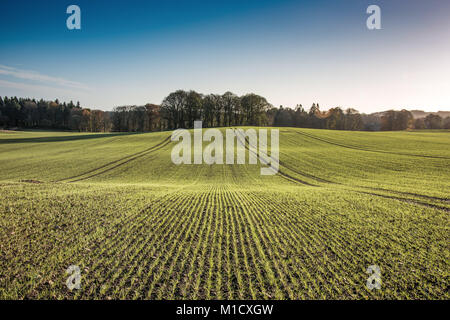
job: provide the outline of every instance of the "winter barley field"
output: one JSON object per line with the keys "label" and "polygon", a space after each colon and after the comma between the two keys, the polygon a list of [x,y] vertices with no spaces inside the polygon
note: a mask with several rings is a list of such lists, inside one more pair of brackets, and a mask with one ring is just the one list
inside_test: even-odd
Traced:
{"label": "winter barley field", "polygon": [[[0,132],[0,299],[307,299],[449,299],[450,131],[356,132],[280,128],[280,169],[276,176],[261,176],[259,165],[174,165],[169,155],[175,143],[170,140],[171,132],[136,134],[104,134],[33,131]],[[66,268],[77,264],[81,269],[81,289],[70,291],[66,286]],[[381,271],[382,289],[368,290],[366,269],[371,265],[378,265]]]}

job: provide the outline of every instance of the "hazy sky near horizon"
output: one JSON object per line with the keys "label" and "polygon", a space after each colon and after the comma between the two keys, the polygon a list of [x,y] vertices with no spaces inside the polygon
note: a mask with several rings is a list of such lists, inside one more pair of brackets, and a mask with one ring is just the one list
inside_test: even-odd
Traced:
{"label": "hazy sky near horizon", "polygon": [[[450,1],[436,0],[328,0],[294,1],[290,0],[158,1],[54,0],[41,1],[1,0],[0,5],[0,95],[80,101],[83,106],[107,110],[115,106],[151,103],[160,103],[167,94],[178,89],[193,90],[203,93],[221,93],[231,91],[239,95],[252,92],[264,96],[275,106],[293,107],[299,103],[308,109],[313,102],[319,103],[322,109],[339,106],[355,108],[364,113],[389,109],[418,108],[429,111],[450,110]],[[66,7],[75,3],[81,7],[81,30],[68,30],[66,26]],[[368,30],[366,9],[372,3],[381,7],[382,30]]]}

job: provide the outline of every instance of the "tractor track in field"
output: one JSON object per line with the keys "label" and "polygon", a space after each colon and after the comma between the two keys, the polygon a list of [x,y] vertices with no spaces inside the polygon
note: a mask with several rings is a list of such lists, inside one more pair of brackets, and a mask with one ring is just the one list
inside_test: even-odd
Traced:
{"label": "tractor track in field", "polygon": [[[394,193],[402,195],[407,195],[441,202],[450,203],[450,199],[437,197],[408,192],[405,192],[388,189],[382,188],[376,188],[372,187],[355,185],[356,188],[361,188],[378,191],[382,191]],[[305,173],[291,167],[279,160],[280,165],[281,165],[293,172],[320,182],[332,184],[352,187],[351,185],[348,185],[323,179],[310,174]],[[399,200],[402,199],[403,201],[412,202],[422,205],[430,206],[448,211],[448,208],[422,202],[412,199],[398,197],[378,194],[374,193],[361,191],[363,193],[370,194],[375,196],[388,197]],[[329,143],[334,144],[334,143],[323,140],[324,139],[317,138],[319,140]],[[349,148],[359,150],[369,151],[368,150],[361,149],[349,147]],[[304,135],[309,137],[309,134],[299,133]],[[377,151],[370,151],[371,152],[379,152]],[[419,156],[418,154],[413,156]],[[390,153],[388,152],[382,152],[385,153]],[[316,138],[311,136],[311,138]],[[339,146],[344,146],[343,144]]]}
{"label": "tractor track in field", "polygon": [[304,132],[296,131],[294,131],[298,134],[326,143],[333,145],[338,146],[345,148],[362,151],[378,153],[389,154],[405,156],[421,157],[426,158],[441,159],[445,159],[450,160],[450,158],[449,157],[445,157],[426,155],[411,154],[407,153],[391,152],[379,150],[360,148],[362,147],[351,146],[335,142],[315,136]]}
{"label": "tractor track in field", "polygon": [[[308,182],[292,176],[283,171],[279,168],[278,171],[278,175],[286,180],[296,182],[304,185],[317,187],[319,185],[312,184]],[[248,143],[246,139],[244,137],[244,141],[243,141],[236,135],[238,142],[246,148],[244,149],[246,149],[253,154],[258,158],[258,154],[249,148],[247,144]],[[269,165],[269,163],[265,160],[261,158],[260,157],[260,161],[264,163],[265,165]],[[281,164],[280,161],[279,164]]]}
{"label": "tractor track in field", "polygon": [[[179,187],[152,200],[135,213],[123,218],[112,227],[114,230],[108,244],[104,246],[95,253],[95,262],[92,266],[93,271],[102,266],[106,256],[113,256],[117,254],[116,248],[120,243],[127,242],[121,250],[129,252],[137,248],[141,248],[133,253],[132,261],[136,262],[138,257],[145,253],[144,247],[153,247],[150,257],[156,255],[156,241],[158,239],[153,236],[149,238],[145,238],[139,237],[130,242],[127,235],[134,234],[138,234],[142,236],[146,224],[151,222],[155,223],[159,226],[152,231],[155,232],[159,229],[172,229],[182,222],[176,219],[180,216],[171,213],[183,211],[183,208],[179,206],[180,199],[183,199],[184,207],[187,211],[188,198],[186,194],[180,191],[188,188],[198,182],[198,178],[190,184]],[[119,265],[121,259],[117,259],[115,266],[108,271],[105,278],[113,279],[114,283],[118,278],[114,273],[120,270]],[[95,290],[99,295],[101,290],[99,286],[96,286]],[[138,268],[134,262],[130,272]],[[188,217],[182,217],[185,222],[189,220]],[[142,285],[148,284],[147,281],[141,281]],[[177,234],[177,232],[167,232],[167,234]],[[106,291],[113,290],[107,286]],[[191,212],[195,212],[195,208],[192,208]],[[121,271],[122,276],[125,271]]]}
{"label": "tractor track in field", "polygon": [[[384,195],[372,192],[368,192],[359,190],[350,189],[346,189],[346,190],[358,193],[367,194],[380,197],[392,199],[409,203],[413,203],[419,205],[438,209],[443,210],[449,212],[450,210],[449,208],[429,203],[419,201],[415,199],[405,198],[387,195]],[[372,190],[376,190],[390,192],[400,194],[413,195],[411,196],[421,197],[432,200],[448,202],[448,199],[441,198],[422,195],[391,190],[386,189],[376,188],[361,186],[353,186],[339,183],[330,181],[320,181],[322,182],[337,185],[348,187],[364,188]],[[299,180],[286,174],[287,173],[282,173],[281,177],[290,180],[298,181]],[[288,167],[285,167],[298,174],[302,174]],[[315,187],[319,185],[314,185],[308,184]],[[321,178],[315,179],[317,180]]]}
{"label": "tractor track in field", "polygon": [[[132,161],[149,154],[162,148],[168,145],[171,141],[171,136],[169,136],[159,143],[151,147],[141,151],[121,158],[110,162],[101,166],[82,173],[74,176],[69,177],[54,181],[52,182],[64,182],[66,181],[70,182],[68,183],[76,182],[88,179],[92,177],[97,176],[104,173],[126,164]],[[106,167],[107,169],[104,170],[86,177],[82,177],[84,176],[102,169]],[[118,164],[110,168],[107,168],[112,165],[118,163]],[[71,182],[67,180],[72,180]],[[73,180],[71,179],[77,179]]]}
{"label": "tractor track in field", "polygon": [[[167,146],[171,141],[169,136],[159,143],[147,149],[111,162],[78,175],[56,181],[57,182],[65,181],[80,177],[79,179],[68,181],[71,183],[84,180],[103,174],[142,157]],[[312,179],[322,183],[338,185],[349,187],[363,188],[365,189],[390,192],[398,194],[408,195],[438,201],[449,202],[449,199],[442,198],[392,190],[387,189],[362,186],[352,186],[324,179],[291,167],[279,160],[279,165],[293,172],[306,178]],[[434,208],[446,211],[450,211],[449,208],[413,199],[381,194],[373,192],[351,189],[347,189],[348,191],[396,200]],[[292,176],[279,168],[278,173],[279,176],[288,181],[299,184],[309,186],[319,187],[320,186]],[[390,153],[388,152],[376,151],[361,149],[335,143],[303,133],[297,132],[302,135],[328,143],[352,149],[374,152]],[[258,153],[249,148],[247,139],[242,139],[237,135],[238,142],[246,148],[250,152],[258,157]],[[113,164],[117,164],[114,166],[88,176],[82,177],[86,175],[107,167]],[[259,160],[266,165],[270,165],[267,161],[263,159]]]}
{"label": "tractor track in field", "polygon": [[404,202],[410,203],[437,209],[442,210],[448,212],[450,212],[450,208],[444,207],[437,205],[429,203],[418,201],[419,200],[405,198],[388,195],[384,195],[370,192],[351,190],[352,189],[347,189],[347,190],[363,194],[365,194],[391,199],[398,200]]}
{"label": "tractor track in field", "polygon": [[[359,190],[346,189],[353,192],[386,198],[392,199],[405,202],[433,208],[443,210],[449,212],[450,210],[449,208],[441,206],[434,204],[423,202],[413,199],[399,197],[387,195],[384,195],[372,192],[367,192]],[[340,185],[351,187],[353,186],[344,185],[340,183],[330,181],[308,174],[293,169],[287,166],[280,161],[279,160],[279,164],[292,171],[303,176],[308,177],[317,181],[331,184]],[[279,169],[278,173],[281,177],[289,181],[296,182],[300,183],[304,185],[319,187],[318,185],[312,184],[294,177],[280,170]],[[447,199],[444,199],[416,194],[409,194],[411,195],[441,201],[447,201]],[[258,154],[252,150],[251,151],[247,145],[248,141],[244,138],[244,142],[238,138],[239,143],[243,144],[248,151],[258,156]],[[374,190],[378,190],[376,188],[357,186],[354,187],[361,188],[366,188]],[[404,193],[391,190],[383,189],[385,191],[402,194]],[[268,165],[268,163],[263,160],[264,164]]]}
{"label": "tractor track in field", "polygon": [[168,145],[171,141],[169,140],[162,144],[158,147],[155,147],[148,151],[128,159],[126,161],[119,163],[116,165],[112,167],[91,175],[74,180],[73,180],[68,183],[72,183],[81,181],[89,179],[93,177],[98,176],[105,173],[122,166],[127,164],[135,160],[148,155],[149,154],[153,152],[161,149]]}
{"label": "tractor track in field", "polygon": [[332,184],[336,184],[341,185],[341,183],[335,182],[318,177],[299,170],[298,169],[294,169],[291,167],[287,165],[283,161],[279,160],[279,164],[289,170],[302,176],[315,180],[319,182]]}
{"label": "tractor track in field", "polygon": [[[316,177],[312,175],[307,175],[311,178],[321,182],[330,184],[334,185],[338,185],[348,187],[362,188],[366,189],[390,192],[398,194],[409,195],[437,201],[449,202],[449,199],[447,199],[417,194],[391,190],[387,189],[377,188],[362,186],[353,186],[336,182],[326,180]],[[444,207],[434,204],[419,201],[419,200],[379,194],[377,193],[351,189],[345,189],[347,190],[359,193],[367,194],[380,197],[393,199],[409,203],[411,203],[443,210],[446,211],[450,211],[450,208]],[[306,174],[297,171],[285,165],[284,166],[288,169],[298,174],[306,176]],[[294,178],[292,178],[286,174],[284,175],[293,180],[297,180]],[[312,186],[317,186],[316,184]]]}
{"label": "tractor track in field", "polygon": [[[435,204],[428,203],[412,199],[380,194],[372,192],[367,192],[359,190],[346,189],[353,192],[386,198],[402,201],[408,203],[412,203],[423,206],[430,207],[446,211],[450,211],[450,208],[440,206]],[[317,181],[331,184],[344,186],[349,187],[353,187],[348,185],[344,185],[340,183],[330,181],[308,174],[299,171],[287,166],[280,161],[279,160],[279,164],[292,171],[303,176],[308,177]],[[288,174],[283,171],[279,170],[278,173],[281,177],[289,181],[294,182],[300,183],[304,185],[319,187],[319,185],[312,184],[294,177]],[[258,154],[248,148],[246,138],[243,143],[242,140],[238,138],[239,143],[243,144],[248,151],[256,155]],[[445,200],[440,198],[436,198],[415,194],[410,194],[412,195],[441,201]],[[376,190],[376,188],[357,186],[354,187],[359,188],[367,188],[372,190]],[[385,189],[384,191],[403,194],[399,192]],[[268,164],[266,161],[265,163],[267,166]]]}
{"label": "tractor track in field", "polygon": [[388,189],[381,188],[377,188],[364,186],[356,186],[356,187],[369,189],[378,191],[382,191],[395,193],[404,195],[408,195],[436,201],[448,203],[450,203],[450,199],[446,198],[442,198],[438,197],[425,195],[408,192],[397,191]]}
{"label": "tractor track in field", "polygon": [[[365,186],[354,185],[354,186],[328,180],[323,179],[310,174],[305,173],[292,168],[281,161],[279,161],[280,164],[289,170],[300,175],[313,179],[319,182],[337,185],[351,187],[366,189],[377,191],[381,191],[393,193],[403,195],[412,196],[432,200],[441,202],[450,203],[450,199],[443,198],[425,195],[414,193],[398,191],[389,189],[381,188],[377,188]],[[401,198],[406,200],[408,198]]]}

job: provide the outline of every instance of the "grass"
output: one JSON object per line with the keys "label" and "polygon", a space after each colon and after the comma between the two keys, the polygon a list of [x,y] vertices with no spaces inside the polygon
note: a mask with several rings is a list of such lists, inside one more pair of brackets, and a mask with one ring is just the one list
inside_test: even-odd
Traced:
{"label": "grass", "polygon": [[[0,133],[0,298],[113,299],[449,299],[449,221],[450,133],[446,131],[379,132],[375,133],[280,128],[280,170],[277,176],[260,176],[260,165],[173,165],[170,159],[170,132],[138,134],[103,134],[33,131]],[[74,264],[81,267],[81,290],[69,291],[65,285],[67,267]],[[367,267],[376,264],[381,268],[382,289],[370,291],[366,288]]]}

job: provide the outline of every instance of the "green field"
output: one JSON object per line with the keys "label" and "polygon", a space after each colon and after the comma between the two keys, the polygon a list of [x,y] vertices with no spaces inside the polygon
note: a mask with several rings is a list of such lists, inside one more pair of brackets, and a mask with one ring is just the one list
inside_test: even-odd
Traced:
{"label": "green field", "polygon": [[[49,132],[0,132],[0,298],[141,299],[449,299],[450,131],[357,132],[280,128],[280,170],[276,176],[261,176],[259,165],[174,165],[169,155],[175,143],[170,141],[171,132],[136,134],[105,134]],[[382,284],[381,290],[368,290],[366,268],[376,264],[381,268]],[[65,284],[69,264],[81,267],[81,289],[70,291]]]}

